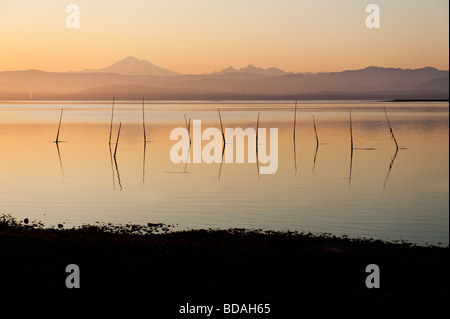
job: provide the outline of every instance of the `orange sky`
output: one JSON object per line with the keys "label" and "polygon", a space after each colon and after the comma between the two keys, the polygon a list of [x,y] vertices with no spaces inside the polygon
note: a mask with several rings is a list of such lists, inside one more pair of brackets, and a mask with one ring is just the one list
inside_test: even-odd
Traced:
{"label": "orange sky", "polygon": [[[205,73],[219,70],[231,65],[238,68],[251,64],[265,68],[275,67],[294,72],[320,72],[362,68],[372,65],[387,67],[418,68],[429,66],[449,70],[449,2],[445,0],[378,0],[373,2],[378,4],[381,10],[381,29],[368,29],[365,25],[366,14],[365,6],[370,3],[358,0],[333,1],[271,0],[164,0],[145,1],[129,0],[104,1],[73,0],[67,3],[55,0],[34,1],[30,0],[0,0],[0,70],[37,69],[49,71],[76,71],[88,68],[100,68],[111,64],[127,56],[134,56],[180,73]],[[68,29],[65,24],[66,16],[65,8],[68,3],[79,4],[81,16],[80,29]]]}

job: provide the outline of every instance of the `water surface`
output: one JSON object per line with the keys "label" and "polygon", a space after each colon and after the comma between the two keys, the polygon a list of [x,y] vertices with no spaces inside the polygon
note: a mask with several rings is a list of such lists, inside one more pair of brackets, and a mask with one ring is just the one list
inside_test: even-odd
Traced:
{"label": "water surface", "polygon": [[[144,224],[151,223],[177,224],[179,229],[244,227],[324,233],[391,240],[402,240],[422,244],[449,244],[449,155],[449,105],[445,102],[425,102],[389,103],[359,101],[303,102],[298,104],[295,143],[293,137],[294,103],[281,101],[267,102],[148,102],[145,106],[147,144],[143,141],[142,107],[139,102],[117,102],[115,106],[112,151],[108,144],[111,115],[111,102],[54,102],[0,101],[0,212],[10,214],[20,219],[26,218],[39,220],[49,227],[63,222],[66,227],[103,222]],[[202,120],[203,128],[220,126],[217,108],[220,108],[224,127],[256,127],[257,116],[260,111],[260,128],[279,128],[278,172],[272,175],[259,175],[257,164],[172,164],[169,154],[174,142],[169,139],[171,129],[185,126],[185,119]],[[382,106],[387,108],[392,127],[400,148],[397,153]],[[60,137],[63,142],[54,144],[61,108],[64,108]],[[119,122],[122,127],[115,160],[110,154],[114,152]],[[352,114],[354,149],[351,153],[349,110]],[[318,149],[313,126],[313,115],[315,119],[320,143]]]}

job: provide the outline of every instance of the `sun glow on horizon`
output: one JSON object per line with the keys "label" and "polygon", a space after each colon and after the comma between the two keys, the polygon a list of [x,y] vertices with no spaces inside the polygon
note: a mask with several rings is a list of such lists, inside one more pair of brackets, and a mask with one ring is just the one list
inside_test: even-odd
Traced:
{"label": "sun glow on horizon", "polygon": [[216,1],[200,0],[184,1],[180,0],[143,2],[139,1],[101,1],[73,0],[80,8],[80,29],[68,29],[65,24],[67,3],[56,1],[7,0],[0,3],[0,71],[14,70],[37,69],[56,72],[103,68],[129,55],[147,60],[156,65],[183,74],[197,74],[214,72],[230,66],[241,68],[250,64],[264,68],[274,67],[293,72],[321,72],[360,69],[370,66],[405,68],[420,68],[429,66],[445,70],[449,69],[449,24],[448,1],[393,1],[381,0],[375,2],[381,7],[381,29],[366,29],[364,22],[367,16],[365,9],[366,3],[354,0],[334,1],[295,1],[243,0]]}

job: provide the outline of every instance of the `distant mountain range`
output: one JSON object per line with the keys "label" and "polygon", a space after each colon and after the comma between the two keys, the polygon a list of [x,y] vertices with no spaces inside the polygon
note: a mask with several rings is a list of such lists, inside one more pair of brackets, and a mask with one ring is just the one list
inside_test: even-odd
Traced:
{"label": "distant mountain range", "polygon": [[255,74],[269,76],[280,76],[288,74],[294,74],[291,72],[286,72],[282,70],[275,68],[271,68],[265,69],[251,65],[248,65],[246,68],[236,69],[231,66],[222,70],[221,71],[212,73],[213,74],[228,74],[233,73],[248,74]]}
{"label": "distant mountain range", "polygon": [[322,73],[298,73],[288,72],[275,68],[264,69],[250,65],[245,68],[237,69],[230,67],[209,74],[185,75],[159,67],[147,61],[132,57],[128,57],[104,68],[87,70],[76,72],[47,72],[36,70],[0,72],[0,99],[30,100],[60,99],[83,100],[110,100],[114,95],[117,99],[136,100],[144,97],[148,100],[160,100],[164,99],[183,100],[204,99],[215,100],[252,99],[430,99],[449,99],[449,71],[429,67],[418,69],[384,68],[371,66],[364,69]]}
{"label": "distant mountain range", "polygon": [[[143,75],[166,76],[175,76],[181,74],[176,72],[157,66],[146,60],[141,60],[135,57],[129,56],[106,67],[98,69],[86,69],[80,72],[85,73],[113,73],[125,75]],[[287,74],[293,74],[292,72],[288,72],[275,68],[271,68],[265,69],[251,65],[248,65],[246,68],[236,69],[231,66],[220,71],[211,73],[212,74],[220,74],[235,73],[256,74],[270,76],[279,76]]]}

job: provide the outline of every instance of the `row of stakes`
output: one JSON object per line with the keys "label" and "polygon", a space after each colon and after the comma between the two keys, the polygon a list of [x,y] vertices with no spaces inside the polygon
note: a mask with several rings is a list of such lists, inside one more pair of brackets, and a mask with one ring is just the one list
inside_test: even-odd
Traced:
{"label": "row of stakes", "polygon": [[[120,121],[115,146],[114,153],[112,153],[111,144],[112,146],[112,133],[114,117],[115,101],[115,97],[113,97],[109,138],[109,145],[111,158],[114,158],[117,167],[116,155],[119,142],[122,122]],[[395,143],[396,151],[392,159],[387,176],[388,177],[398,152],[400,148],[394,134],[392,126],[387,113],[386,107],[384,105],[384,112],[389,128],[391,137]],[[351,182],[351,174],[354,148],[353,135],[352,113],[349,110],[350,126],[351,148],[350,175],[349,178],[349,185]],[[296,131],[297,111],[298,101],[295,101],[293,134],[294,144],[294,150],[295,170],[297,171],[295,156],[295,145]],[[144,152],[147,141],[145,119],[145,101],[143,97],[142,102],[142,111],[144,143]],[[313,125],[316,142],[316,149],[314,161],[314,166],[316,161],[317,151],[320,145],[316,123],[314,115],[313,116]],[[61,111],[55,143],[56,143],[59,152],[58,143],[63,142],[59,140],[62,119],[64,110],[63,108]],[[218,113],[219,117],[223,140],[223,148],[225,148],[225,137],[220,109],[218,109]],[[190,141],[190,129],[191,119],[188,120],[184,114],[186,128],[188,131]],[[258,133],[260,114],[259,112],[258,114],[256,134],[256,146],[258,149]],[[383,188],[385,188],[387,179],[386,180]],[[118,179],[120,185],[120,176]],[[220,180],[220,173],[219,178]]]}

